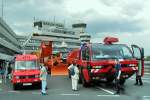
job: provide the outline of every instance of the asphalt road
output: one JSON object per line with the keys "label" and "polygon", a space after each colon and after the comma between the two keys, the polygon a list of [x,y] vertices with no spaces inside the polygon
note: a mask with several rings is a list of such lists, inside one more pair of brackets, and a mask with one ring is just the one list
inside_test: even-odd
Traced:
{"label": "asphalt road", "polygon": [[66,76],[59,76],[49,77],[48,80],[48,91],[47,89],[48,95],[44,96],[43,97],[40,93],[40,90],[33,87],[25,87],[21,89],[16,91],[12,90],[12,87],[9,81],[8,80],[6,84],[0,84],[0,100],[43,100],[41,99],[46,100],[150,100],[150,74],[148,74],[143,77],[143,81],[144,85],[142,86],[134,86],[135,78],[134,76],[128,80],[126,82],[124,87],[125,89],[125,91],[119,95],[114,95],[115,92],[113,83],[108,86],[107,87],[104,83],[100,84],[94,85],[88,88],[84,88],[80,83],[79,87],[79,91],[74,92],[74,91],[71,90],[71,80]]}

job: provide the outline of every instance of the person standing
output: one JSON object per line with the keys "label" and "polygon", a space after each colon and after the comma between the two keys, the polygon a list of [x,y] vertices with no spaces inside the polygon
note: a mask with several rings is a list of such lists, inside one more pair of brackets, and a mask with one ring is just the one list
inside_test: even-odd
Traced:
{"label": "person standing", "polygon": [[72,84],[72,89],[73,91],[77,91],[78,89],[78,84],[79,76],[79,72],[78,68],[76,64],[76,61],[73,61],[72,63],[68,68],[70,72],[71,76]]}
{"label": "person standing", "polygon": [[47,81],[47,71],[46,66],[43,65],[45,64],[40,64],[41,68],[40,73],[40,77],[42,84],[41,83],[42,87],[41,85],[42,88],[42,92],[41,90],[42,95],[47,95],[46,91]]}
{"label": "person standing", "polygon": [[0,66],[0,83],[2,83],[3,75],[2,77],[3,69],[2,71],[2,66]]}
{"label": "person standing", "polygon": [[12,71],[11,64],[9,64],[8,69],[8,74],[7,72],[8,79],[11,79],[11,73]]}
{"label": "person standing", "polygon": [[121,69],[121,65],[119,61],[119,59],[116,59],[115,63],[116,63],[115,67],[116,71],[115,75],[115,79],[116,93],[114,94],[120,94],[121,87],[120,83]]}
{"label": "person standing", "polygon": [[138,61],[138,69],[136,73],[136,83],[133,85],[138,85],[138,83],[141,87],[143,85],[142,78],[141,80],[142,74],[142,65],[141,61]]}
{"label": "person standing", "polygon": [[5,71],[3,66],[0,66],[0,69],[1,81],[2,82],[4,78]]}

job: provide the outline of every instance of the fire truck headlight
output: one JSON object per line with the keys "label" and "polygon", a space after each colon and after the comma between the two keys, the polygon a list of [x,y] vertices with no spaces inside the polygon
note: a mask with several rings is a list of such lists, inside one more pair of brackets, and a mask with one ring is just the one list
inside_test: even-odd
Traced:
{"label": "fire truck headlight", "polygon": [[19,79],[19,76],[14,77],[17,79]]}

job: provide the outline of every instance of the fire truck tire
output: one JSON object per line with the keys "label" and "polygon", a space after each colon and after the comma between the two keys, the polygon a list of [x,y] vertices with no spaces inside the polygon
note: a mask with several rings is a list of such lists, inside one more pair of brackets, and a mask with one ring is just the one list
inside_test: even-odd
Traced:
{"label": "fire truck tire", "polygon": [[84,78],[83,77],[82,82],[83,87],[89,87],[90,85],[90,83],[86,82]]}
{"label": "fire truck tire", "polygon": [[89,87],[90,85],[90,83],[89,82],[85,82],[87,81],[85,80],[83,74],[81,77],[81,80],[83,87]]}
{"label": "fire truck tire", "polygon": [[80,73],[79,75],[79,79],[78,83],[81,84],[82,84],[82,77]]}
{"label": "fire truck tire", "polygon": [[114,79],[112,78],[107,78],[107,83],[112,83]]}
{"label": "fire truck tire", "polygon": [[17,84],[13,84],[13,90],[17,90],[18,89],[18,85]]}
{"label": "fire truck tire", "polygon": [[41,84],[43,83],[39,82],[40,83],[36,84],[37,89],[41,89]]}
{"label": "fire truck tire", "polygon": [[125,79],[120,79],[120,83],[119,81],[120,85],[124,85],[125,83]]}

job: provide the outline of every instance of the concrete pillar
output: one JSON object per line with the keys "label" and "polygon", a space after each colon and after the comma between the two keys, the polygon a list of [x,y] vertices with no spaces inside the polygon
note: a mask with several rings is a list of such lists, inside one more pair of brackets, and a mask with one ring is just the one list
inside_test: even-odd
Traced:
{"label": "concrete pillar", "polygon": [[8,68],[9,62],[6,62],[5,60],[5,76],[4,74],[5,84],[7,82],[7,78]]}

